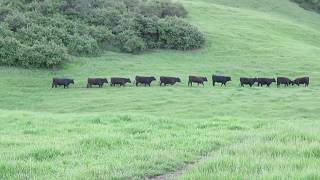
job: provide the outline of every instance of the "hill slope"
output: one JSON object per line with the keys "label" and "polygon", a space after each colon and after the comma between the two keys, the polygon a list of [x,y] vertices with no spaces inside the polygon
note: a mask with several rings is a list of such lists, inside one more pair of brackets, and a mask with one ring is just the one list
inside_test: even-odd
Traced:
{"label": "hill slope", "polygon": [[[183,2],[189,12],[188,21],[197,26],[205,33],[207,39],[205,48],[191,52],[160,50],[150,51],[142,55],[136,55],[108,52],[101,57],[93,58],[75,58],[58,71],[32,70],[4,67],[0,67],[0,124],[0,179],[14,179],[25,178],[54,179],[58,178],[75,179],[128,178],[138,179],[163,174],[183,168],[189,163],[204,159],[182,175],[181,179],[218,178],[231,178],[250,179],[258,177],[265,178],[318,178],[320,138],[318,134],[320,125],[318,121],[319,110],[320,56],[320,28],[319,15],[302,9],[295,4],[288,1],[246,0],[201,0],[197,1],[185,0]],[[181,76],[182,83],[174,87],[159,88],[157,81],[151,88],[138,87],[93,89],[85,89],[86,77],[99,76],[103,77],[123,76],[132,78],[136,75],[164,75]],[[311,87],[267,88],[240,88],[238,80],[240,76],[283,76],[296,77],[306,75],[311,76]],[[205,87],[186,88],[187,77],[192,74],[211,76],[213,73],[230,75],[234,79],[227,88],[211,87],[209,82]],[[76,83],[73,89],[51,89],[51,78],[56,76],[73,77]]]}

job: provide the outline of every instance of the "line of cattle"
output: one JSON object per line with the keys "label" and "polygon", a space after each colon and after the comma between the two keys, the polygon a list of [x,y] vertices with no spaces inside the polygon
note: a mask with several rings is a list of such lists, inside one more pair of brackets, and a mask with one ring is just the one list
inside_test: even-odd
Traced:
{"label": "line of cattle", "polygon": [[[240,77],[240,84],[243,88],[246,84],[251,87],[255,84],[262,87],[267,86],[269,87],[272,83],[277,82],[277,86],[284,85],[284,86],[295,85],[299,86],[302,85],[309,86],[309,77],[302,77],[291,80],[286,77],[278,77],[277,80],[274,78],[254,78]],[[53,78],[52,84],[52,88],[60,86],[64,86],[64,88],[68,88],[70,84],[74,84],[74,79],[58,78]],[[137,86],[142,85],[147,86],[151,86],[151,82],[156,81],[156,78],[152,76],[151,77],[141,76],[135,76],[135,85]],[[91,88],[93,85],[97,86],[101,88],[105,83],[109,83],[107,78],[88,78],[87,84],[87,88]],[[174,77],[160,76],[160,86],[174,85],[182,80],[178,77]],[[227,76],[223,76],[213,75],[212,78],[212,83],[214,87],[216,83],[221,83],[221,86],[226,86],[227,82],[232,81],[231,77]],[[118,86],[124,86],[128,83],[131,83],[131,80],[128,78],[112,77],[110,84],[112,86],[120,85]],[[199,85],[200,84],[204,86],[204,82],[208,81],[206,77],[196,76],[189,76],[188,86],[192,86],[194,82]]]}

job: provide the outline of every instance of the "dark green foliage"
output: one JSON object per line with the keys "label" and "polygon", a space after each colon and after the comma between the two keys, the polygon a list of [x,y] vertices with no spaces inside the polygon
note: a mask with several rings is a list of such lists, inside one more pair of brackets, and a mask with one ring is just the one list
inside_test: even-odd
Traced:
{"label": "dark green foliage", "polygon": [[163,17],[170,16],[185,17],[187,14],[187,12],[183,6],[179,3],[175,3],[170,0],[150,0],[145,3],[141,4],[140,9],[141,14],[148,16],[152,16],[154,15],[158,17],[165,18]]}
{"label": "dark green foliage", "polygon": [[14,38],[12,37],[3,37],[1,38],[0,39],[0,61],[2,65],[8,65],[12,66],[16,64],[18,60],[18,56],[17,54],[18,50],[22,47],[21,43]]}
{"label": "dark green foliage", "polygon": [[4,22],[6,22],[11,31],[16,32],[17,30],[27,26],[30,21],[28,21],[28,20],[24,14],[16,11],[12,14],[9,15],[8,14],[4,20]]}
{"label": "dark green foliage", "polygon": [[36,42],[33,46],[29,46],[21,48],[20,49],[18,54],[19,56],[17,65],[18,64],[24,67],[29,67],[48,68],[52,68],[58,66],[61,62],[66,60],[66,56],[65,55],[66,53],[64,48],[56,44],[52,41],[48,42]]}
{"label": "dark green foliage", "polygon": [[40,1],[32,0],[16,0],[10,1],[4,0],[0,1],[1,5],[0,12],[0,24],[2,28],[0,31],[1,45],[1,64],[4,65],[30,67],[39,67],[46,68],[55,67],[67,60],[68,54],[80,56],[98,55],[101,51],[109,49],[118,49],[124,52],[131,53],[137,53],[142,52],[147,49],[158,48],[165,48],[185,50],[198,48],[202,46],[204,42],[203,34],[195,27],[179,19],[186,16],[187,12],[181,4],[167,0],[67,0],[63,1],[59,0],[44,0]]}
{"label": "dark green foliage", "polygon": [[144,51],[146,47],[145,44],[145,43],[142,38],[141,38],[137,36],[133,36],[130,38],[124,43],[123,48],[124,51],[130,53],[136,53]]}
{"label": "dark green foliage", "polygon": [[292,1],[297,3],[302,7],[308,10],[312,10],[317,12],[320,13],[320,0],[292,0]]}
{"label": "dark green foliage", "polygon": [[69,44],[67,46],[71,54],[78,55],[94,55],[98,53],[99,49],[99,47],[97,41],[93,38],[91,36],[83,35],[75,34],[77,35],[70,36]]}
{"label": "dark green foliage", "polygon": [[204,42],[204,38],[200,32],[193,26],[178,18],[174,17],[167,17],[164,19],[159,20],[159,26],[160,42],[162,47],[165,48],[175,49],[182,50],[195,49],[201,47],[201,46]]}
{"label": "dark green foliage", "polygon": [[8,15],[12,13],[12,10],[9,8],[4,7],[0,7],[0,22],[2,22],[6,17]]}

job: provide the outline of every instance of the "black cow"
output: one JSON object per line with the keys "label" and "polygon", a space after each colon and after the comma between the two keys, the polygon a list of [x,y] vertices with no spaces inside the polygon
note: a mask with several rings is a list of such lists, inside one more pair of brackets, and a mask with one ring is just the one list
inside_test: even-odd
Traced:
{"label": "black cow", "polygon": [[207,80],[207,78],[206,77],[194,76],[189,76],[188,86],[190,86],[191,85],[192,87],[192,83],[197,83],[199,87],[199,84],[202,84],[204,87],[204,82],[208,81]]}
{"label": "black cow", "polygon": [[291,84],[293,84],[293,81],[286,77],[277,77],[277,86],[280,87],[280,85],[289,86]]}
{"label": "black cow", "polygon": [[136,85],[137,86],[140,84],[144,84],[145,86],[149,85],[147,86],[151,86],[152,81],[155,81],[156,79],[155,77],[151,76],[152,77],[137,76],[135,77]]}
{"label": "black cow", "polygon": [[124,78],[114,77],[112,78],[111,79],[111,84],[109,85],[113,86],[120,85],[121,86],[125,86],[126,83],[131,83],[131,80],[128,78]]}
{"label": "black cow", "polygon": [[292,85],[296,85],[301,86],[299,85],[304,84],[306,87],[309,86],[309,77],[300,77],[302,78],[297,78],[294,80],[293,81]]}
{"label": "black cow", "polygon": [[226,83],[229,81],[231,81],[231,77],[227,76],[224,76],[212,75],[212,82],[214,87],[215,85],[215,83],[221,83],[221,86],[224,86],[222,85],[226,86]]}
{"label": "black cow", "polygon": [[274,82],[276,82],[275,78],[257,78],[258,86],[264,87],[262,86],[267,85],[267,87],[271,87],[269,86]]}
{"label": "black cow", "polygon": [[257,78],[251,78],[241,77],[240,80],[240,84],[243,88],[244,86],[245,85],[249,85],[251,87],[257,82]]}
{"label": "black cow", "polygon": [[164,85],[165,86],[169,84],[170,85],[174,85],[178,82],[181,82],[181,79],[178,77],[171,77],[161,76],[160,79],[160,85],[161,87],[163,83]]}
{"label": "black cow", "polygon": [[55,88],[53,87],[57,88],[59,86],[64,86],[64,88],[69,88],[70,83],[71,84],[74,84],[74,80],[73,79],[59,78],[53,78],[52,84],[52,88]]}
{"label": "black cow", "polygon": [[88,88],[92,88],[92,85],[98,85],[100,89],[102,86],[103,88],[104,83],[108,83],[108,80],[105,78],[88,78],[87,87]]}

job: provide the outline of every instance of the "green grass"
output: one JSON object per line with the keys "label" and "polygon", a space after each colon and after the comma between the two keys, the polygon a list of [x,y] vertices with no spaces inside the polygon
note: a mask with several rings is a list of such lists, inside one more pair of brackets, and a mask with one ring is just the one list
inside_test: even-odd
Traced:
{"label": "green grass", "polygon": [[[320,26],[319,15],[304,10],[289,1],[265,0],[258,1],[252,0],[202,0],[196,1],[187,0],[182,1],[190,12],[187,20],[196,25],[206,34],[207,42],[203,49],[188,52],[161,50],[150,51],[140,55],[121,54],[107,51],[103,56],[95,58],[74,58],[60,70],[54,71],[0,67],[0,179],[140,179],[182,169],[188,163],[203,159],[179,178],[186,179],[318,179],[320,163],[319,108],[320,70]],[[159,87],[157,82],[150,88],[129,86],[122,88],[85,89],[86,78],[96,76],[127,76],[133,79],[135,75],[165,75],[180,76],[183,82],[174,87]],[[240,76],[265,76],[274,77],[281,76],[295,77],[307,75],[311,77],[311,86],[307,88],[302,87],[276,88],[240,88],[238,80]],[[208,83],[205,88],[199,87],[188,88],[186,81],[189,74],[204,75],[210,77],[214,73],[230,75],[234,78],[227,88],[213,87]],[[56,76],[73,77],[77,83],[71,89],[50,89],[51,78]]]}

